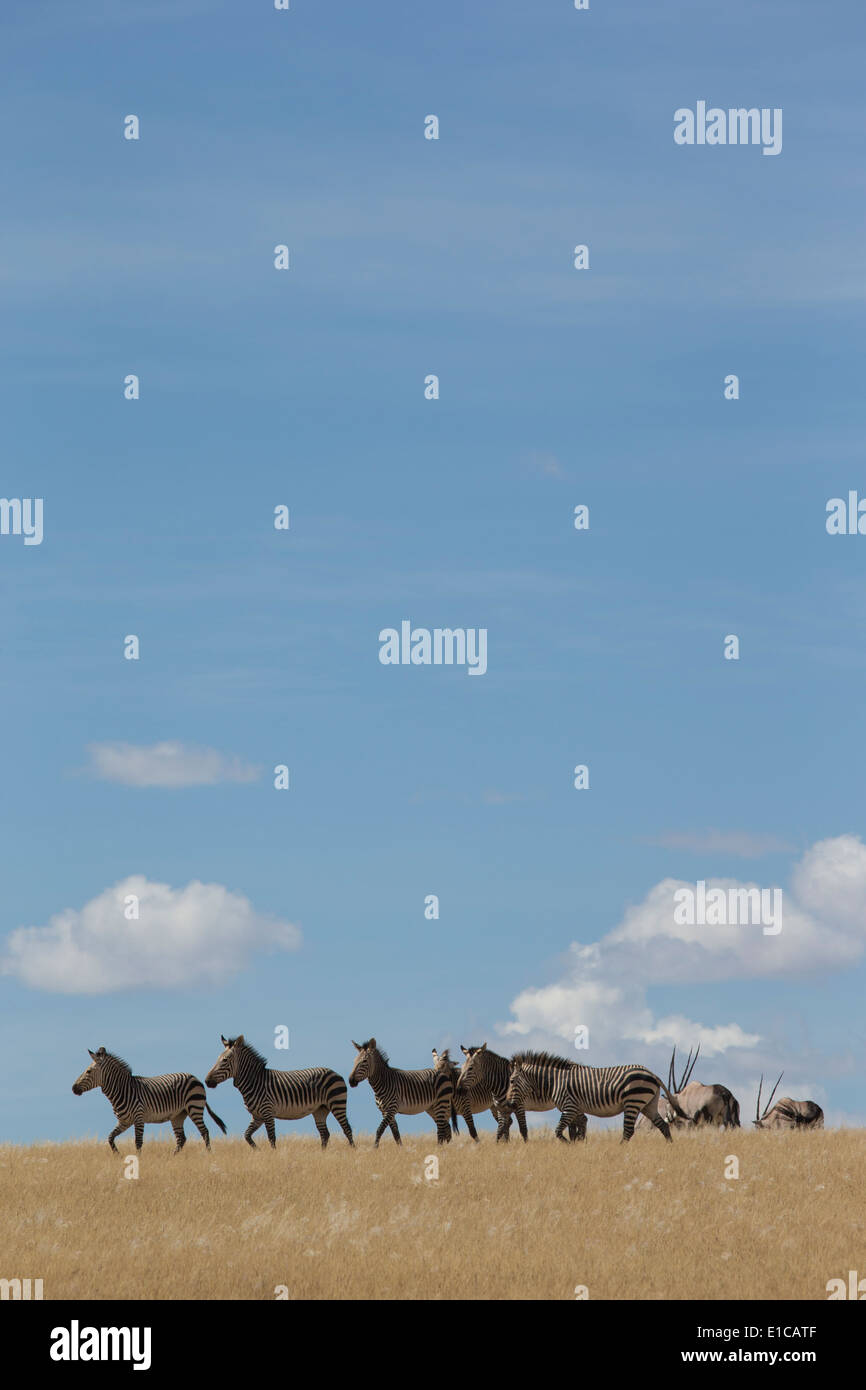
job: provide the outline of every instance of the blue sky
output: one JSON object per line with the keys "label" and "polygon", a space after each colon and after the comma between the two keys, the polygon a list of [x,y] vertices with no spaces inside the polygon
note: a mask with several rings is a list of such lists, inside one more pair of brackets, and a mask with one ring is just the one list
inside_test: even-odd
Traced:
{"label": "blue sky", "polygon": [[[243,1032],[279,1065],[352,1067],[350,1040],[375,1034],[398,1066],[426,1066],[432,1045],[569,1046],[575,1025],[590,1026],[589,1063],[638,1059],[666,1072],[671,1043],[697,1043],[748,1111],[762,1069],[824,1105],[829,1121],[865,1122],[866,850],[863,846],[864,538],[826,535],[826,500],[866,486],[863,464],[864,138],[859,101],[865,21],[855,3],[601,3],[580,14],[564,0],[377,5],[149,0],[123,5],[8,4],[0,101],[6,193],[0,246],[3,340],[4,497],[44,497],[44,543],[2,535],[4,791],[0,1036],[17,1061],[0,1079],[3,1139],[21,1141],[108,1133],[108,1102],[70,1094],[89,1047],[108,1046],[143,1073],[208,1070],[224,1033]],[[785,929],[676,942],[657,887],[701,879],[784,888]],[[675,146],[674,111],[697,104],[783,108],[783,151]],[[378,632],[408,618],[416,625],[488,629],[488,671],[380,665]],[[167,742],[193,782],[197,748],[240,761],[247,777],[202,785],[141,786],[100,776],[99,749],[125,744],[128,767]],[[146,935],[105,937],[110,890],[132,876],[170,888]],[[56,918],[81,950],[110,958],[98,990],[64,961]],[[353,1124],[368,1130],[378,1119],[368,1087],[350,1097]],[[238,1095],[214,1103],[235,1131],[247,1123]],[[290,1027],[290,1052],[268,1050],[276,1026]],[[590,765],[590,790],[572,788],[574,764]],[[140,636],[141,660],[123,660],[125,634]],[[290,791],[273,790],[273,766],[289,765]],[[740,636],[740,661],[723,660],[725,634]],[[272,529],[277,504],[291,507],[290,532]],[[140,141],[122,139],[126,114],[140,116]],[[141,400],[123,399],[126,374],[140,375]],[[575,244],[590,246],[590,269],[573,270]],[[590,530],[573,530],[576,504],[590,506]],[[278,243],[291,247],[291,270],[273,269]],[[740,376],[740,400],[722,398],[727,373]],[[440,400],[423,399],[427,374],[440,376]],[[427,114],[440,117],[439,141],[422,138]],[[441,918],[425,921],[424,895],[436,893]],[[220,885],[203,907],[194,884]]]}

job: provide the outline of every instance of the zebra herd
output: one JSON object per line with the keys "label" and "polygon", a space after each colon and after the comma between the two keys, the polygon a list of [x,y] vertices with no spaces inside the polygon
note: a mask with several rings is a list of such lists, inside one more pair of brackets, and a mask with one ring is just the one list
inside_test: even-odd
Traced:
{"label": "zebra herd", "polygon": [[[524,1142],[528,1139],[526,1112],[558,1110],[557,1139],[585,1140],[588,1115],[606,1117],[623,1114],[622,1142],[628,1142],[636,1128],[657,1128],[669,1143],[672,1127],[711,1125],[739,1127],[739,1105],[728,1089],[689,1081],[700,1051],[690,1055],[678,1087],[675,1082],[675,1048],[667,1084],[640,1063],[594,1068],[542,1051],[522,1051],[507,1059],[486,1046],[460,1047],[465,1059],[459,1068],[447,1050],[433,1050],[433,1067],[409,1072],[392,1067],[387,1055],[372,1037],[364,1043],[353,1042],[357,1055],[348,1079],[350,1088],[368,1080],[382,1116],[375,1138],[376,1148],[388,1127],[398,1146],[401,1142],[396,1116],[428,1113],[436,1125],[438,1144],[449,1142],[462,1117],[473,1140],[478,1140],[473,1116],[489,1110],[497,1124],[497,1141],[508,1141],[513,1115]],[[263,1124],[271,1147],[276,1147],[275,1121],[313,1117],[324,1149],[329,1141],[327,1114],[333,1114],[351,1147],[355,1145],[347,1114],[347,1087],[344,1078],[326,1066],[294,1071],[273,1071],[259,1052],[241,1036],[221,1039],[223,1049],[203,1082],[189,1072],[150,1077],[135,1076],[127,1063],[101,1046],[71,1088],[76,1095],[101,1087],[118,1121],[107,1142],[116,1154],[115,1138],[133,1126],[137,1151],[142,1148],[144,1124],[171,1122],[179,1152],[186,1141],[183,1122],[189,1115],[209,1149],[211,1140],[203,1118],[205,1108],[224,1134],[227,1127],[205,1101],[206,1091],[231,1078],[252,1118],[243,1138],[255,1149],[253,1135]],[[823,1112],[816,1103],[783,1097],[770,1109],[781,1075],[761,1115],[759,1088],[755,1127],[769,1129],[823,1128]]]}

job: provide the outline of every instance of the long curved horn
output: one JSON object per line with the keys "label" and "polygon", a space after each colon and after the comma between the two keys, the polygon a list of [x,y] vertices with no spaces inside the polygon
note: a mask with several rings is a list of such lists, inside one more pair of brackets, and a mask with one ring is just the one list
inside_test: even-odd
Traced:
{"label": "long curved horn", "polygon": [[763,1079],[763,1075],[762,1073],[759,1088],[756,1106],[756,1124],[760,1123],[761,1118],[760,1113],[760,1104]]}
{"label": "long curved horn", "polygon": [[679,1105],[675,1096],[668,1087],[662,1081],[661,1088],[669,1102],[675,1114],[680,1118],[690,1123],[692,1122],[692,1117],[687,1114]]}
{"label": "long curved horn", "polygon": [[672,1092],[676,1090],[674,1079],[674,1070],[675,1064],[676,1046],[674,1046],[671,1061],[669,1066],[668,1085],[668,1089]]}
{"label": "long curved horn", "polygon": [[785,1072],[781,1072],[776,1084],[771,1093],[769,1100],[761,1118],[765,1118],[772,1104],[772,1101],[784,1073]]}
{"label": "long curved horn", "polygon": [[690,1080],[695,1068],[700,1052],[700,1043],[699,1043],[693,1060],[684,1077],[681,1085],[678,1089],[682,1091]]}
{"label": "long curved horn", "polygon": [[686,1083],[688,1074],[692,1061],[692,1050],[690,1049],[682,1077],[679,1083],[675,1085],[676,1092],[679,1093],[683,1090]]}

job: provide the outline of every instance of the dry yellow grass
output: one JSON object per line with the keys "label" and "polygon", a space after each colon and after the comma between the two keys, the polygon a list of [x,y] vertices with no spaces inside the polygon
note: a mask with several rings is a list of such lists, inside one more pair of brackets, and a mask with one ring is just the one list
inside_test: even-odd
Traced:
{"label": "dry yellow grass", "polygon": [[[488,1132],[476,1147],[463,1135],[437,1154],[431,1137],[406,1136],[401,1150],[388,1137],[375,1152],[370,1136],[360,1135],[354,1152],[337,1136],[323,1154],[314,1138],[285,1138],[255,1154],[240,1140],[215,1140],[210,1155],[196,1138],[175,1159],[171,1142],[145,1140],[138,1179],[125,1179],[123,1159],[112,1157],[103,1142],[0,1148],[0,1277],[43,1278],[45,1298],[99,1299],[208,1298],[271,1299],[282,1284],[292,1299],[573,1299],[576,1285],[586,1285],[592,1299],[725,1298],[826,1299],[826,1282],[862,1265],[866,1248],[866,1132],[856,1130],[777,1135],[747,1131],[679,1136],[670,1147],[656,1134],[638,1136],[625,1147],[612,1132],[592,1132],[586,1145],[567,1146],[536,1129],[528,1142],[497,1146]],[[439,1180],[425,1180],[425,1157],[434,1152],[439,1160]],[[726,1155],[739,1157],[740,1178],[725,1179]]]}

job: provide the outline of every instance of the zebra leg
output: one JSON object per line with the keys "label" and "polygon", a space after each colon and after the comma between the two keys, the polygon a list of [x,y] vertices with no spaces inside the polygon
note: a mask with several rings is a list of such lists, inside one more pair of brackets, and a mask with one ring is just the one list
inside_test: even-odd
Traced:
{"label": "zebra leg", "polygon": [[314,1112],[314,1118],[317,1129],[320,1136],[322,1149],[327,1147],[329,1140],[329,1132],[327,1126],[327,1119],[328,1111],[327,1107],[321,1107]]}
{"label": "zebra leg", "polygon": [[[210,1141],[209,1132],[204,1122],[203,1114],[203,1110],[197,1112],[190,1109],[189,1115],[202,1137],[205,1143],[206,1149],[210,1149]],[[183,1115],[181,1118],[181,1133],[183,1130]]]}
{"label": "zebra leg", "polygon": [[140,1152],[143,1145],[143,1140],[144,1122],[140,1120],[136,1120],[134,1123],[135,1141],[136,1150]]}
{"label": "zebra leg", "polygon": [[451,1141],[451,1127],[449,1121],[449,1110],[437,1112],[431,1110],[427,1112],[434,1120],[437,1130],[437,1143],[440,1145]]}
{"label": "zebra leg", "polygon": [[584,1141],[586,1136],[587,1120],[586,1116],[583,1112],[569,1110],[565,1112],[563,1117],[568,1126],[569,1142]]}
{"label": "zebra leg", "polygon": [[514,1112],[516,1116],[519,1130],[524,1142],[528,1142],[528,1132],[526,1123],[525,1112],[522,1108],[516,1108]]}
{"label": "zebra leg", "polygon": [[629,1102],[624,1108],[623,1133],[621,1143],[629,1142],[633,1134],[636,1121],[640,1108],[637,1103]]}
{"label": "zebra leg", "polygon": [[265,1117],[264,1122],[269,1143],[271,1148],[275,1150],[276,1144],[274,1116],[270,1115]]}
{"label": "zebra leg", "polygon": [[114,1140],[129,1128],[131,1121],[124,1124],[118,1124],[108,1137],[109,1147],[113,1153],[118,1153]]}
{"label": "zebra leg", "polygon": [[184,1126],[185,1112],[178,1115],[173,1116],[171,1121],[176,1140],[176,1148],[174,1152],[176,1154],[181,1151],[186,1142],[186,1136],[184,1132]]}
{"label": "zebra leg", "polygon": [[[466,1110],[460,1112],[467,1126],[470,1136],[475,1143],[479,1142],[477,1132],[471,1110],[467,1104]],[[456,1116],[455,1117],[454,1130],[455,1134],[457,1133]]]}
{"label": "zebra leg", "polygon": [[510,1110],[501,1106],[491,1107],[491,1111],[497,1122],[497,1130],[496,1143],[503,1141],[508,1143],[510,1139],[510,1130],[512,1123],[512,1115]]}
{"label": "zebra leg", "polygon": [[[374,1147],[378,1147],[381,1138],[385,1130],[391,1122],[388,1116],[384,1115],[381,1123],[378,1128],[376,1133]],[[398,1131],[395,1135],[398,1143],[400,1142]],[[394,1129],[396,1130],[396,1125],[394,1125]]]}
{"label": "zebra leg", "polygon": [[251,1136],[261,1127],[263,1120],[257,1117],[253,1117],[245,1133],[244,1137],[246,1141],[255,1150],[257,1147]]}
{"label": "zebra leg", "polygon": [[347,1117],[345,1102],[340,1105],[332,1105],[331,1112],[335,1117],[346,1137],[350,1147],[354,1147],[353,1133]]}

